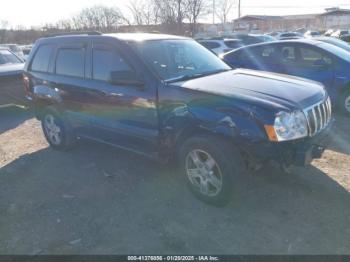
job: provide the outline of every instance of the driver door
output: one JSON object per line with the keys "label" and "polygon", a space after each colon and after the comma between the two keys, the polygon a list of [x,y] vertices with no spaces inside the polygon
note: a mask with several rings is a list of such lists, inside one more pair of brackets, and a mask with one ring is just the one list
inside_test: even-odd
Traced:
{"label": "driver door", "polygon": [[113,82],[111,78],[128,75],[139,75],[139,73],[125,58],[122,51],[115,45],[95,42],[93,45],[91,59],[92,68],[91,77],[92,79],[88,87],[89,91],[89,114],[92,128],[89,135],[114,145],[140,152],[149,153],[150,151],[155,152],[159,133],[156,103],[156,87],[149,84],[145,81],[142,85],[132,83],[134,79],[130,79],[130,84],[126,81],[123,83]]}

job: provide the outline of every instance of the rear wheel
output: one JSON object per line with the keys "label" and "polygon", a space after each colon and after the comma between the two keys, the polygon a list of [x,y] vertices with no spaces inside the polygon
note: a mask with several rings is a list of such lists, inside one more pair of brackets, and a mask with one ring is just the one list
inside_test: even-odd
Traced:
{"label": "rear wheel", "polygon": [[350,90],[347,91],[346,90],[341,99],[341,103],[340,104],[342,112],[349,116],[350,116]]}
{"label": "rear wheel", "polygon": [[51,109],[47,109],[43,114],[41,119],[42,127],[46,139],[52,148],[59,150],[66,150],[71,148],[75,145],[76,137],[73,131],[69,126],[63,119],[56,111]]}
{"label": "rear wheel", "polygon": [[208,203],[216,205],[223,205],[229,202],[233,190],[234,182],[236,182],[242,171],[243,164],[239,153],[234,150],[226,143],[220,139],[209,136],[199,136],[197,137],[189,138],[183,145],[180,150],[180,155],[179,157],[187,184],[193,193],[202,200]]}

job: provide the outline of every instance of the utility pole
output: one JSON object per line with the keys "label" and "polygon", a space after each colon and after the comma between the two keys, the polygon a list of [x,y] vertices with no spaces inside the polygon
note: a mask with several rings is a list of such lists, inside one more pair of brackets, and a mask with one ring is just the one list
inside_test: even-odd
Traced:
{"label": "utility pole", "polygon": [[241,16],[241,0],[238,0],[238,18],[242,17]]}
{"label": "utility pole", "polygon": [[212,16],[213,14],[212,20],[213,18],[212,22],[214,26],[215,22],[215,0],[213,0],[213,13]]}

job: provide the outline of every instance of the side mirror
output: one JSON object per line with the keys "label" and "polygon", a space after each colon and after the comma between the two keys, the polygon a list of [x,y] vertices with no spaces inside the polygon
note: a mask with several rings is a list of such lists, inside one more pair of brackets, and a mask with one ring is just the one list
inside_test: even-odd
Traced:
{"label": "side mirror", "polygon": [[110,78],[109,82],[112,84],[116,85],[120,85],[133,86],[142,87],[145,85],[144,81],[140,79],[138,75],[133,71],[112,71],[110,74]]}

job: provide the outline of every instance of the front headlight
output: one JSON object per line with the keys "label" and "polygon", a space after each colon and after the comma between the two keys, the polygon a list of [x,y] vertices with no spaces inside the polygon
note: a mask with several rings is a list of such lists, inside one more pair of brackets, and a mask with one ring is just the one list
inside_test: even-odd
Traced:
{"label": "front headlight", "polygon": [[305,137],[308,135],[308,126],[306,118],[303,112],[298,110],[293,112],[286,112],[282,111],[277,114],[273,126],[266,125],[265,128],[269,138],[272,141],[286,141],[293,140]]}

